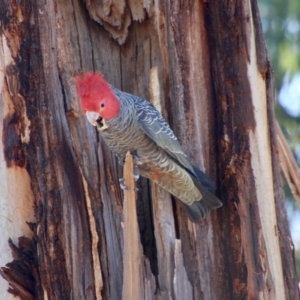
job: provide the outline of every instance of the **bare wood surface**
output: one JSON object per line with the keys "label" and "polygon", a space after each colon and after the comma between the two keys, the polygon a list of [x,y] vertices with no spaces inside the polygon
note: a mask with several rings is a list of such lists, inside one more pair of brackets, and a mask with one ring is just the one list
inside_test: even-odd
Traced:
{"label": "bare wood surface", "polygon": [[126,187],[124,191],[124,202],[123,206],[124,222],[124,241],[123,264],[123,284],[122,299],[129,299],[136,300],[143,299],[144,295],[144,286],[143,281],[144,273],[142,249],[140,240],[138,224],[137,220],[135,183],[133,175],[133,158],[129,151],[126,156],[124,167],[124,183]]}
{"label": "bare wood surface", "polygon": [[181,247],[181,241],[177,239],[176,238],[175,245],[175,254],[174,252],[175,260],[174,285],[175,297],[174,299],[178,300],[183,299],[193,299],[192,288],[191,284],[188,280],[186,270],[184,265],[182,252]]}

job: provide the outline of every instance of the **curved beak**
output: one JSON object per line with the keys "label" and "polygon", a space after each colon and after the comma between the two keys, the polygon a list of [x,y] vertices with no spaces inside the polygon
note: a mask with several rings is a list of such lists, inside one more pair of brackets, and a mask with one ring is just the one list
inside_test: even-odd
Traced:
{"label": "curved beak", "polygon": [[86,116],[91,125],[96,126],[97,126],[97,121],[100,117],[101,116],[97,113],[88,111],[86,112]]}

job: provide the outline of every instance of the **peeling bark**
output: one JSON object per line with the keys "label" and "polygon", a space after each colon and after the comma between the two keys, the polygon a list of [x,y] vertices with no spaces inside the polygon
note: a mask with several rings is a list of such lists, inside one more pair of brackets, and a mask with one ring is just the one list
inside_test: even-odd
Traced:
{"label": "peeling bark", "polygon": [[[137,204],[137,217],[143,254],[139,249],[139,276],[134,272],[130,273],[139,283],[138,299],[295,299],[299,297],[293,252],[284,204],[278,159],[271,72],[262,33],[256,1],[243,0],[239,2],[215,1],[201,2],[192,0],[158,1],[139,0],[83,1],[20,1],[0,0],[0,141],[0,208],[5,207],[0,213],[0,225],[6,231],[0,246],[2,253],[0,261],[2,267],[11,259],[6,240],[24,235],[36,241],[32,261],[22,256],[22,263],[28,266],[26,275],[33,280],[18,285],[21,299],[122,299],[124,282],[128,287],[126,264],[124,252],[129,239],[123,235],[124,206],[123,195],[118,183],[123,174],[114,157],[93,127],[88,124],[81,111],[74,87],[74,78],[78,73],[93,70],[101,71],[112,84],[121,89],[148,99],[157,105],[174,130],[193,163],[207,172],[217,183],[217,193],[224,205],[199,224],[191,223],[176,202],[167,192],[143,179],[138,182]],[[5,281],[1,280],[0,299],[10,299]],[[1,272],[11,284],[14,268],[9,265]],[[34,234],[29,230],[26,221],[36,223]],[[18,254],[23,251],[20,244]]]}
{"label": "peeling bark", "polygon": [[0,269],[0,275],[9,283],[9,287],[8,292],[15,296],[19,297],[23,300],[27,300],[42,299],[43,293],[40,283],[40,276],[38,271],[38,267],[36,259],[37,254],[36,251],[36,243],[25,237],[19,237],[18,247],[14,245],[12,241],[9,239],[8,243],[12,253],[14,260],[6,265],[7,266]]}

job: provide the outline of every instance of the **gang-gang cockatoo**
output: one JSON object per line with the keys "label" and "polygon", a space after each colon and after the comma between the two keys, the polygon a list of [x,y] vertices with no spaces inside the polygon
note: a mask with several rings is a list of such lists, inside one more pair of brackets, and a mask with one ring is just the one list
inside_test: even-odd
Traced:
{"label": "gang-gang cockatoo", "polygon": [[118,158],[120,163],[124,162],[125,156],[129,150],[134,156],[135,164],[135,172],[153,181],[180,200],[191,221],[198,222],[206,216],[211,210],[222,206],[220,200],[213,194],[214,184],[207,175],[192,164],[188,158],[170,127],[158,111],[147,101],[136,96],[120,91],[106,82],[102,74],[95,72],[90,72],[77,77],[76,84],[76,90],[81,102],[82,109],[90,123],[98,128],[101,136],[111,150]]}

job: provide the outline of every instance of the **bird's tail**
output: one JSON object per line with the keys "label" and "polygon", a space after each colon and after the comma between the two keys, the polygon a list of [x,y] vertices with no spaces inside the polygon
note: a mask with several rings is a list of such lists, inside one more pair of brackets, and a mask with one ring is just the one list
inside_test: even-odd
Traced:
{"label": "bird's tail", "polygon": [[194,166],[194,171],[198,178],[193,178],[194,183],[201,193],[203,198],[199,201],[195,201],[192,205],[188,205],[180,201],[184,210],[185,210],[188,216],[191,221],[196,223],[200,221],[207,216],[210,211],[217,208],[222,206],[222,202],[211,192],[216,188],[214,184],[208,176],[203,172],[195,167]]}

